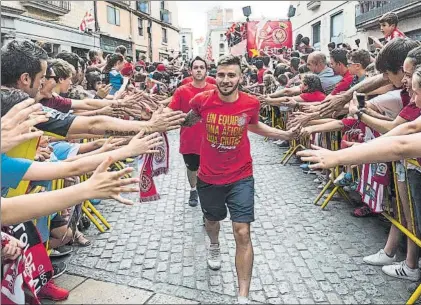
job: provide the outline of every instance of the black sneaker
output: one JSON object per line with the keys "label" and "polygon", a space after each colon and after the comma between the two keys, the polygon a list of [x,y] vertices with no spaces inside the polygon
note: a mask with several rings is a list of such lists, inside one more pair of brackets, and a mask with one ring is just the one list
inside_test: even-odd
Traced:
{"label": "black sneaker", "polygon": [[189,206],[194,207],[196,207],[198,204],[198,194],[197,190],[193,190],[195,191],[190,191],[190,195],[189,202],[188,201]]}
{"label": "black sneaker", "polygon": [[52,250],[50,254],[50,257],[61,257],[70,254],[73,250],[72,246],[64,245]]}
{"label": "black sneaker", "polygon": [[52,263],[53,270],[53,274],[52,278],[54,279],[58,277],[64,273],[67,269],[67,264],[64,262],[60,262],[58,263]]}

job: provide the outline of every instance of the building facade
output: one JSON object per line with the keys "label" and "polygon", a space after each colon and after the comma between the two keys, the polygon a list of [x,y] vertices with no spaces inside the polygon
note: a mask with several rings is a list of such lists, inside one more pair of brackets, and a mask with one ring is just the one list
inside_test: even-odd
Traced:
{"label": "building facade", "polygon": [[396,1],[393,0],[389,1],[296,1],[291,3],[296,9],[295,16],[291,17],[293,29],[293,34],[296,40],[300,37],[309,37],[311,43],[315,49],[328,53],[328,43],[330,42],[350,44],[353,48],[357,47],[357,43],[359,39],[359,46],[363,48],[368,48],[368,37],[373,36],[380,39],[383,38],[378,23],[378,18],[385,13],[391,11],[396,12],[399,17],[399,28],[409,36],[415,38],[420,36],[421,23],[416,21],[419,17],[421,12],[421,1],[415,0],[406,0]]}
{"label": "building facade", "polygon": [[[149,61],[158,61],[180,52],[179,38],[177,1],[151,1],[143,0],[141,1],[1,1],[1,10],[2,44],[6,43],[12,39],[29,39],[35,41],[41,41],[47,44],[47,50],[51,49],[51,56],[63,51],[75,52],[84,57],[90,48],[101,48],[106,53],[112,53],[119,44],[127,47],[128,55],[137,59],[140,54],[145,54]],[[87,31],[83,32],[78,29],[87,11],[95,17],[95,24]]]}
{"label": "building facade", "polygon": [[180,48],[183,60],[188,60],[193,58],[193,33],[191,28],[181,28],[180,31]]}
{"label": "building facade", "polygon": [[211,29],[209,32],[212,49],[212,59],[213,59],[217,62],[219,59],[221,57],[229,54],[229,50],[228,43],[226,39],[226,35],[227,30],[231,24],[225,26]]}
{"label": "building facade", "polygon": [[2,45],[13,39],[39,41],[44,43],[44,47],[51,56],[53,56],[63,51],[75,52],[79,54],[85,54],[89,49],[100,46],[100,42],[99,35],[92,31],[86,32],[80,32],[79,27],[86,13],[94,10],[94,1],[88,1],[78,2],[74,1],[1,1],[1,39]]}

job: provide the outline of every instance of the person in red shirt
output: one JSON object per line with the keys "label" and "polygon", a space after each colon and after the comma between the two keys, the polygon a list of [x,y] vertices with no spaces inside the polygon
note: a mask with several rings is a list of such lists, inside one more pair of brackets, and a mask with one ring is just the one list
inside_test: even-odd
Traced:
{"label": "person in red shirt", "polygon": [[[192,76],[189,76],[185,78],[181,81],[180,85],[185,85],[190,83],[194,81],[192,80],[194,80]],[[207,76],[205,78],[206,83],[216,85],[216,81],[213,77]]]}
{"label": "person in red shirt", "polygon": [[[197,181],[197,170],[199,169],[200,159],[200,146],[204,132],[202,124],[196,124],[195,126],[189,127],[182,127],[180,131],[180,147],[179,151],[182,155],[187,168],[187,175],[191,188],[189,202],[190,207],[194,207],[198,205],[198,195],[196,187]],[[168,107],[173,110],[180,110],[187,114],[191,109],[189,102],[198,94],[205,91],[211,90],[216,88],[217,86],[207,83],[205,78],[208,67],[206,61],[200,57],[196,57],[191,63],[190,65],[193,81],[176,89],[176,90]]]}
{"label": "person in red shirt", "polygon": [[397,28],[399,19],[398,18],[397,14],[393,12],[389,12],[385,14],[379,19],[380,29],[384,36],[384,43],[380,42],[380,40],[375,37],[371,36],[369,36],[373,41],[376,48],[383,48],[384,44],[385,44],[392,40],[396,38],[406,38],[406,35],[403,33]]}
{"label": "person in red shirt", "polygon": [[210,241],[207,263],[209,268],[216,270],[221,269],[221,258],[219,240],[220,221],[227,217],[227,207],[230,213],[236,245],[236,265],[239,287],[239,303],[244,304],[248,301],[248,297],[253,265],[253,249],[250,237],[250,223],[254,221],[254,183],[250,143],[248,136],[248,130],[265,137],[288,140],[292,138],[294,131],[284,131],[267,126],[259,121],[260,103],[256,98],[238,90],[242,78],[241,61],[239,57],[230,55],[220,59],[218,64],[216,77],[217,89],[198,94],[190,102],[191,110],[187,115],[184,125],[191,126],[203,119],[205,130],[200,150],[200,164],[197,187],[203,213],[205,217],[205,225]]}
{"label": "person in red shirt", "polygon": [[304,75],[300,86],[301,94],[296,96],[290,97],[271,98],[269,97],[264,99],[263,103],[272,106],[284,106],[294,108],[306,103],[322,102],[326,98],[326,94],[324,93],[322,85],[319,76],[315,74],[310,73]]}
{"label": "person in red shirt", "polygon": [[263,84],[263,80],[266,69],[264,69],[264,64],[262,60],[257,60],[255,64],[255,65],[258,70],[257,77],[257,83],[259,84]]}
{"label": "person in red shirt", "polygon": [[335,74],[342,76],[342,80],[338,83],[330,94],[331,95],[336,95],[340,93],[348,90],[353,82],[353,77],[350,73],[348,69],[347,50],[342,48],[337,48],[332,50],[330,54],[330,64],[332,69],[334,70]]}

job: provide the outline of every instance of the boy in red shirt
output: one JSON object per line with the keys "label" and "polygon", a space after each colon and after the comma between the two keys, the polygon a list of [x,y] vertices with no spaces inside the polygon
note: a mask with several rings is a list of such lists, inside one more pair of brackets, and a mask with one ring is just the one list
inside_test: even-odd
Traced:
{"label": "boy in red shirt", "polygon": [[[393,12],[389,12],[385,14],[379,19],[380,29],[384,36],[384,45],[393,39],[398,38],[406,38],[406,35],[403,33],[397,28],[399,19],[398,18],[397,14]],[[374,42],[375,46],[378,48],[383,48],[383,44],[376,38],[371,36],[368,38],[371,38]]]}
{"label": "boy in red shirt", "polygon": [[291,139],[294,131],[284,131],[267,126],[259,121],[260,102],[255,98],[238,90],[242,75],[240,58],[235,56],[222,57],[218,64],[216,77],[217,89],[200,93],[193,98],[190,103],[192,109],[187,115],[184,126],[192,126],[202,119],[205,126],[205,131],[200,152],[201,158],[197,186],[202,209],[205,217],[206,230],[211,241],[207,262],[210,269],[217,270],[221,268],[221,256],[219,242],[220,221],[227,217],[227,206],[230,213],[236,245],[236,267],[238,276],[239,290],[238,300],[240,304],[247,304],[252,271],[253,261],[253,249],[250,237],[250,223],[254,221],[254,182],[248,130],[265,137],[287,140]]}
{"label": "boy in red shirt", "polygon": [[[191,188],[189,202],[190,207],[194,207],[198,205],[198,195],[196,187],[197,181],[197,170],[199,169],[200,159],[200,146],[203,136],[203,128],[202,124],[196,124],[195,126],[189,127],[182,127],[180,131],[180,149],[179,151],[182,155],[187,168],[187,175]],[[197,57],[191,62],[190,67],[193,81],[177,88],[168,107],[175,111],[180,110],[187,114],[191,109],[189,102],[199,93],[210,90],[215,89],[215,85],[206,82],[207,62],[200,57]]]}

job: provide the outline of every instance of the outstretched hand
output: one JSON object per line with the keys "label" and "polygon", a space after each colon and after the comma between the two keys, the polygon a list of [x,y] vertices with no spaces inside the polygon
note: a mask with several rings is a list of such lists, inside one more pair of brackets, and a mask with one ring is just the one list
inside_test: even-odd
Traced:
{"label": "outstretched hand", "polygon": [[139,178],[135,178],[121,179],[125,175],[133,171],[133,168],[126,168],[117,172],[108,172],[107,170],[114,162],[111,157],[109,157],[101,163],[97,168],[91,177],[86,182],[87,191],[91,194],[93,194],[89,196],[92,198],[105,199],[113,199],[121,203],[128,205],[132,205],[134,203],[131,200],[121,197],[121,193],[134,192],[139,192],[139,187],[134,187],[128,186],[139,182]]}
{"label": "outstretched hand", "polygon": [[6,152],[18,145],[29,140],[40,137],[43,133],[42,131],[33,131],[32,127],[40,123],[48,121],[48,117],[46,113],[42,112],[42,108],[41,104],[35,104],[35,99],[28,99],[13,106],[8,113],[1,118],[1,153]]}
{"label": "outstretched hand", "polygon": [[163,112],[164,106],[160,106],[157,111],[154,112],[150,120],[151,126],[153,131],[159,132],[163,132],[180,128],[185,119],[186,114],[180,111]]}
{"label": "outstretched hand", "polygon": [[306,150],[298,152],[297,154],[303,162],[311,162],[310,169],[328,169],[333,168],[338,165],[337,152],[328,150],[315,145],[311,145],[313,150]]}

